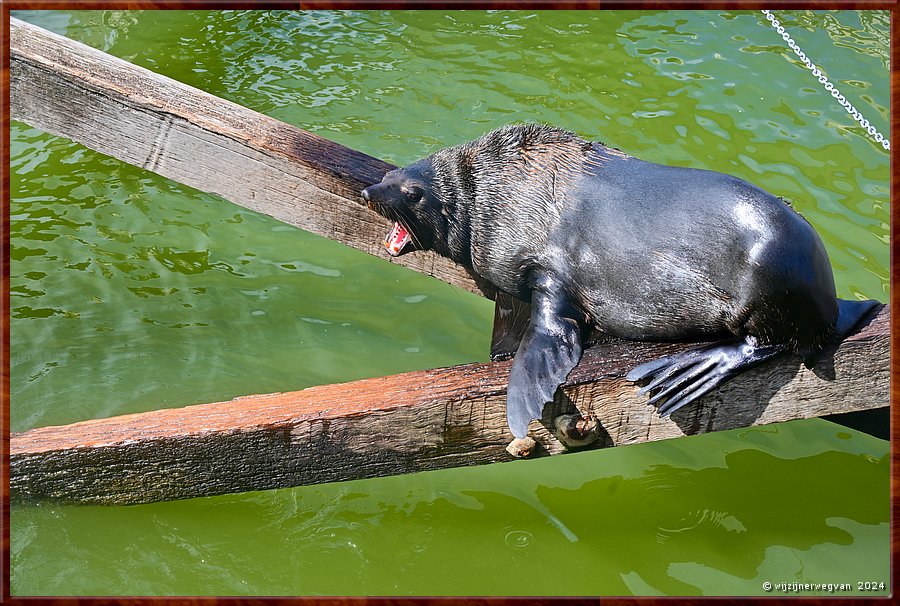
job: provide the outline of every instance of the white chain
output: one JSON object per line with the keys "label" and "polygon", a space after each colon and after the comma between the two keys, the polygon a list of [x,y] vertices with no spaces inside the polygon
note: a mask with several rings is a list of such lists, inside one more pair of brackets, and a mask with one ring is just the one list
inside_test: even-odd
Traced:
{"label": "white chain", "polygon": [[862,115],[840,92],[804,53],[770,10],[762,10],[762,12],[788,45],[824,87],[869,134],[874,140],[882,145],[885,150],[890,150],[890,142],[872,125]]}

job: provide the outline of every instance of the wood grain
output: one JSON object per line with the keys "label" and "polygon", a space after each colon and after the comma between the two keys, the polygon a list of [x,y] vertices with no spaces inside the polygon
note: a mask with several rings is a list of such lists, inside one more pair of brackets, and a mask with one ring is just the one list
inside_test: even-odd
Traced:
{"label": "wood grain", "polygon": [[[139,503],[373,477],[511,460],[505,448],[512,438],[505,423],[505,393],[510,361],[473,364],[309,388],[302,391],[242,397],[230,401],[87,421],[66,426],[41,428],[10,436],[10,486],[13,499],[112,504]],[[778,357],[742,375],[690,407],[662,419],[623,375],[635,365],[690,346],[683,344],[613,342],[591,346],[541,420],[532,422],[531,433],[539,442],[538,456],[565,451],[548,430],[554,417],[575,408],[600,420],[602,438],[588,448],[606,447],[888,406],[889,309],[885,306],[861,330],[824,354],[814,369],[806,370],[795,356]]]}
{"label": "wood grain", "polygon": [[391,224],[365,206],[358,193],[366,186],[378,182],[393,165],[155,73],[12,17],[10,21],[10,100],[12,117],[42,130],[77,141],[87,147],[209,193],[216,194],[236,204],[474,292],[482,294],[466,270],[451,261],[430,252],[409,253],[399,258],[390,257],[381,243]]}

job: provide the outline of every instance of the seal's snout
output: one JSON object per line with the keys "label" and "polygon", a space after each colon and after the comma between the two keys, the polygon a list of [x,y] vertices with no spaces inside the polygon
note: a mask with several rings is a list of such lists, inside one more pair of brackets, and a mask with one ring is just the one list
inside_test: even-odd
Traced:
{"label": "seal's snout", "polygon": [[365,203],[372,209],[378,211],[378,207],[385,207],[387,202],[390,202],[390,198],[382,185],[383,184],[373,184],[363,189],[360,194]]}
{"label": "seal's snout", "polygon": [[390,218],[386,213],[387,207],[385,203],[384,197],[378,189],[378,183],[365,188],[359,193],[365,205],[371,210],[383,216]]}

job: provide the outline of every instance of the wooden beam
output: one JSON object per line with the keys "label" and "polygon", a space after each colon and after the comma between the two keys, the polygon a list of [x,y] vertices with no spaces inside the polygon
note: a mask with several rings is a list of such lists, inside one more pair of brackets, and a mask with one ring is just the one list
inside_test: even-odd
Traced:
{"label": "wooden beam", "polygon": [[[474,364],[310,388],[296,392],[242,397],[234,400],[35,429],[11,436],[10,488],[13,499],[28,500],[52,499],[74,502],[109,504],[137,503],[364,478],[509,460],[505,447],[512,437],[505,424],[505,393],[510,361]],[[541,446],[535,454],[552,454],[565,450],[548,429],[557,415],[575,408],[600,420],[601,438],[588,448],[605,447],[889,406],[889,309],[883,306],[857,333],[823,354],[815,368],[807,371],[795,356],[780,356],[748,372],[669,418],[661,418],[623,375],[635,365],[689,346],[682,344],[611,342],[590,347],[540,422],[534,421],[531,429]]]}
{"label": "wooden beam", "polygon": [[366,186],[380,181],[384,173],[395,166],[220,98],[17,19],[10,18],[10,93],[12,117],[42,130],[77,141],[87,147],[270,216],[284,222],[481,294],[466,270],[447,259],[430,252],[410,253],[396,259],[389,256],[381,243],[391,223],[365,207],[358,193]]}

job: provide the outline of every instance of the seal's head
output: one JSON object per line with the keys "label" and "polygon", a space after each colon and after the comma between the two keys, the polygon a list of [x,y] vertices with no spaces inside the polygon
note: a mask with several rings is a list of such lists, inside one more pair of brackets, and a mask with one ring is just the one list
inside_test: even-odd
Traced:
{"label": "seal's head", "polygon": [[540,124],[512,124],[492,131],[473,141],[442,149],[406,167],[388,172],[381,182],[362,191],[362,196],[371,208],[395,223],[384,243],[393,256],[419,249],[431,250],[469,269],[479,266],[482,272],[497,266],[498,258],[510,262],[507,274],[517,273],[523,247],[539,248],[547,239],[547,235],[558,222],[568,188],[599,168],[605,156],[594,145],[567,131]]}
{"label": "seal's head", "polygon": [[361,192],[362,197],[371,209],[394,222],[392,229],[385,238],[384,244],[391,255],[396,256],[415,250],[432,250],[441,242],[445,242],[447,238],[448,222],[448,214],[446,208],[437,198],[432,187],[433,173],[429,160],[425,159],[406,167],[393,170],[387,173],[380,183],[368,187]]}

